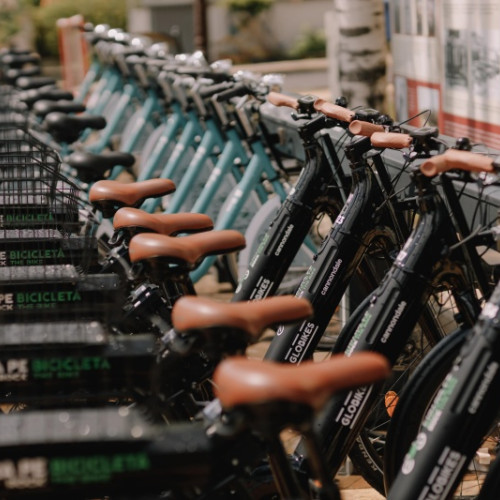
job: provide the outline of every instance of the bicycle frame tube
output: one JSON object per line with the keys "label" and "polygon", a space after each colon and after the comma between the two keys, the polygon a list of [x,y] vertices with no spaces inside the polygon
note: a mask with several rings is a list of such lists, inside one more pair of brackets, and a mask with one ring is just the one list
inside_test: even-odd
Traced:
{"label": "bicycle frame tube", "polygon": [[[149,89],[148,92],[147,97],[142,105],[139,116],[135,121],[133,128],[127,140],[120,147],[120,152],[132,153],[135,149],[140,139],[145,125],[151,120],[153,113],[159,109],[159,103],[155,92]],[[124,167],[120,166],[116,166],[112,170],[108,178],[114,180],[119,174],[123,172]]]}
{"label": "bicycle frame tube", "polygon": [[178,184],[175,192],[170,199],[166,213],[175,213],[179,211],[188,196],[196,184],[196,180],[207,163],[209,157],[217,150],[222,150],[225,141],[216,123],[213,119],[208,117],[205,121],[206,130],[204,132],[200,143],[196,149],[195,153],[182,177],[180,183]]}
{"label": "bicycle frame tube", "polygon": [[224,182],[224,176],[229,173],[236,159],[240,160],[241,164],[247,165],[249,161],[248,155],[242,146],[241,141],[237,133],[233,128],[226,130],[227,140],[217,161],[202,191],[198,197],[191,211],[195,213],[205,213],[222,182]]}
{"label": "bicycle frame tube", "polygon": [[[122,82],[122,78],[115,68],[108,68],[102,75],[95,91],[90,97],[87,103],[89,111],[89,113],[96,115],[101,115],[103,112],[106,105],[109,101],[114,92],[121,88]],[[94,95],[95,97],[95,103],[94,100]]]}
{"label": "bicycle frame tube", "polygon": [[100,74],[98,78],[94,84],[88,92],[85,101],[87,113],[94,114],[94,109],[99,101],[102,93],[106,87],[109,81],[112,77],[113,73],[112,69],[106,65],[100,63],[103,67]]}
{"label": "bicycle frame tube", "polygon": [[298,363],[305,359],[310,359],[346,289],[373,238],[386,234],[392,236],[382,225],[379,229],[380,220],[370,218],[367,214],[375,215],[372,208],[380,204],[382,194],[378,184],[374,179],[371,169],[366,164],[362,154],[372,148],[368,138],[357,138],[345,150],[351,156],[352,179],[352,188],[345,204],[336,219],[329,234],[325,239],[300,285],[295,295],[309,299],[315,311],[310,319],[298,324],[278,328],[279,334],[274,337],[265,355],[266,359],[283,362]]}
{"label": "bicycle frame tube", "polygon": [[138,176],[137,180],[140,181],[152,178],[156,170],[160,168],[160,162],[177,135],[180,129],[186,122],[184,115],[180,107],[177,103],[171,103],[172,112],[167,119],[163,133],[158,141]]}
{"label": "bicycle frame tube", "polygon": [[[269,161],[267,154],[263,148],[256,147],[252,156],[246,168],[240,181],[233,190],[217,219],[215,226],[216,230],[232,228],[244,204],[260,181],[261,176],[265,163]],[[215,261],[216,256],[210,256],[205,258],[201,265],[190,274],[192,281],[195,282],[201,278]]]}
{"label": "bicycle frame tube", "polygon": [[97,141],[88,146],[88,150],[94,153],[100,153],[111,144],[111,137],[115,134],[118,127],[123,120],[126,112],[134,99],[134,98],[138,96],[138,90],[136,86],[128,82],[125,86],[111,118],[107,123],[106,127],[104,128]]}
{"label": "bicycle frame tube", "polygon": [[102,71],[100,62],[95,58],[94,58],[84,78],[79,87],[77,95],[75,97],[75,102],[79,102],[83,103],[87,98],[90,92],[91,87],[97,80]]}
{"label": "bicycle frame tube", "polygon": [[[119,92],[122,86],[121,76],[116,71],[111,68],[107,68],[103,73],[88,100],[86,104],[86,109],[89,114],[96,115],[102,115],[106,106],[114,93]],[[91,129],[83,131],[80,137],[80,142],[84,143],[92,133]]]}
{"label": "bicycle frame tube", "polygon": [[[404,347],[424,308],[431,291],[430,283],[436,278],[436,264],[442,259],[443,247],[457,242],[456,234],[445,207],[436,191],[428,180],[424,180],[429,191],[421,197],[419,201],[421,212],[419,223],[413,231],[383,281],[370,297],[370,305],[358,322],[345,351],[347,356],[355,352],[368,350],[382,353],[393,365]],[[318,424],[327,460],[333,474],[337,471],[365,422],[378,395],[377,386],[367,386],[348,393],[336,396],[329,402],[327,411],[321,417]],[[461,293],[454,293],[455,300],[464,302],[467,308],[473,297],[466,298],[461,295],[474,294],[473,287],[460,283],[461,275],[460,270],[446,271],[438,277],[443,280],[450,279]],[[348,322],[345,328],[352,329]],[[343,345],[336,349],[344,349]]]}
{"label": "bicycle frame tube", "polygon": [[[191,110],[186,113],[188,118],[180,137],[159,177],[162,178],[171,178],[176,173],[185,153],[190,147],[194,147],[196,137],[201,135],[203,132],[201,125],[195,112]],[[149,199],[140,207],[144,210],[152,213],[161,203],[161,199]]]}
{"label": "bicycle frame tube", "polygon": [[341,160],[338,155],[334,144],[332,138],[329,134],[328,130],[330,126],[321,129],[320,131],[318,140],[326,157],[328,162],[332,168],[335,189],[339,191],[335,193],[343,203],[345,203],[350,192],[351,183],[351,179],[344,171]]}
{"label": "bicycle frame tube", "polygon": [[215,225],[215,229],[228,229],[233,225],[240,212],[243,205],[259,182],[262,171],[262,166],[264,162],[268,160],[267,156],[264,152],[264,157],[258,154],[254,154],[251,158],[246,168],[240,181],[232,194],[224,212],[220,214]]}
{"label": "bicycle frame tube", "polygon": [[[286,193],[280,180],[270,161],[269,157],[260,138],[253,138],[250,142],[250,146],[253,153],[257,155],[261,158],[262,166],[261,165],[262,171],[267,177],[277,195],[283,200],[286,198]],[[268,198],[268,194],[264,188],[260,183],[257,183],[254,188],[257,195],[261,203],[264,203]]]}
{"label": "bicycle frame tube", "polygon": [[[447,201],[450,206],[453,216],[458,228],[462,234],[467,234],[468,230],[468,225],[466,221],[465,215],[461,206],[457,192],[452,180],[445,175],[441,177],[441,182]],[[473,239],[464,242],[464,257],[469,260],[471,268],[474,270],[478,282],[478,286],[482,293],[487,297],[491,289],[486,278],[482,270],[481,258],[479,256],[475,247],[475,243]]]}
{"label": "bicycle frame tube", "polygon": [[[334,178],[332,167],[327,159],[321,144],[314,140],[310,140],[304,144],[306,159],[306,164],[301,172],[296,184],[282,204],[275,218],[263,238],[247,269],[243,275],[233,296],[232,301],[251,300],[260,299],[275,293],[311,227],[323,197],[326,197],[331,188]],[[324,120],[319,123],[323,126]]]}

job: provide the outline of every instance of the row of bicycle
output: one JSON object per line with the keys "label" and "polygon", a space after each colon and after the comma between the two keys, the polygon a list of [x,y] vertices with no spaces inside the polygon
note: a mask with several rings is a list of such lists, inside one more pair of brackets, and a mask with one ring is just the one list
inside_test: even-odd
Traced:
{"label": "row of bicycle", "polygon": [[[373,110],[359,109],[355,110],[323,101],[311,97],[295,98],[265,91],[266,98],[274,104],[293,108],[306,157],[298,181],[278,209],[276,216],[270,216],[271,224],[259,240],[258,247],[242,277],[234,297],[238,311],[247,311],[254,318],[264,314],[261,310],[252,311],[252,307],[268,307],[275,312],[277,306],[265,300],[253,304],[246,301],[275,294],[285,275],[318,216],[326,212],[334,222],[328,235],[324,238],[309,265],[294,270],[297,274],[304,273],[295,295],[313,306],[313,310],[301,311],[304,321],[279,325],[265,359],[300,366],[278,367],[282,374],[269,385],[261,381],[268,375],[260,375],[258,379],[230,372],[228,380],[238,379],[239,384],[249,383],[248,391],[243,390],[244,385],[226,385],[214,375],[220,402],[224,405],[238,408],[237,413],[221,412],[218,403],[208,404],[201,417],[205,424],[202,431],[191,423],[184,428],[176,425],[160,430],[168,439],[159,438],[166,447],[174,446],[176,453],[170,456],[169,471],[174,470],[190,487],[176,491],[172,477],[165,478],[164,488],[171,488],[178,495],[222,495],[224,491],[232,492],[237,486],[227,478],[235,476],[243,492],[250,496],[266,495],[259,487],[269,487],[272,492],[271,470],[285,498],[303,497],[308,475],[312,470],[317,481],[311,483],[314,494],[329,498],[336,494],[330,480],[349,452],[360,471],[380,490],[384,492],[384,480],[390,486],[403,460],[402,455],[409,449],[403,468],[389,495],[393,498],[424,498],[428,491],[429,498],[448,498],[467,469],[477,466],[478,460],[473,460],[477,449],[482,448],[489,428],[482,420],[466,425],[471,418],[486,419],[486,407],[494,406],[494,399],[487,397],[488,390],[493,391],[495,379],[494,345],[490,338],[495,324],[498,298],[492,293],[496,280],[493,267],[488,267],[485,261],[495,244],[496,213],[487,199],[496,182],[495,165],[490,158],[468,151],[471,147],[466,140],[460,140],[451,148],[442,142],[435,129],[428,128],[413,130],[408,134],[401,133],[401,127]],[[136,391],[142,396],[141,403],[150,403],[153,392],[161,401],[159,414],[170,421],[194,419],[201,402],[212,398],[211,384],[213,369],[222,356],[220,345],[229,346],[227,352],[242,351],[249,340],[248,334],[238,340],[219,324],[197,324],[195,320],[204,315],[192,304],[186,306],[186,324],[178,324],[180,335],[167,327],[175,319],[174,310],[186,303],[177,298],[193,291],[190,273],[205,255],[241,248],[244,243],[240,235],[223,231],[226,238],[223,243],[219,231],[202,233],[190,236],[174,237],[165,234],[169,214],[145,214],[131,208],[116,209],[122,205],[141,206],[143,199],[155,194],[163,196],[175,186],[165,179],[128,186],[104,181],[93,184],[88,197],[106,216],[113,215],[116,232],[111,239],[99,239],[101,252],[106,252],[106,262],[98,278],[99,286],[92,287],[91,273],[86,272],[77,296],[83,297],[83,290],[89,293],[81,301],[91,305],[86,313],[96,336],[89,339],[90,326],[60,321],[58,311],[52,318],[45,308],[46,319],[53,321],[49,328],[61,342],[72,343],[76,337],[81,351],[83,331],[87,334],[85,344],[88,348],[95,344],[106,345],[109,352],[147,352],[146,367],[175,366],[175,376],[165,376],[161,369],[154,377],[155,391],[143,389]],[[313,369],[308,361],[321,346],[320,339],[341,301],[347,302],[346,291],[351,291],[349,317],[341,329],[332,350],[333,354],[345,352],[350,357],[357,356],[359,351],[375,351],[384,355],[393,368],[392,375],[384,385],[367,385],[359,389],[332,395],[316,424],[314,432],[310,428],[310,411],[326,401],[325,383],[333,392],[336,357],[332,363],[317,363]],[[14,190],[13,186],[31,189],[25,196],[35,206],[39,197],[53,195],[50,213],[37,228],[33,221],[40,222],[40,208],[35,216],[23,206],[24,217],[11,217],[6,210],[3,220],[29,221],[22,231],[43,229],[72,234],[69,227],[98,226],[99,218],[91,213],[85,200],[66,187],[62,188],[62,173],[47,175],[43,168],[44,175],[29,173],[30,178],[4,184],[17,207],[24,195]],[[152,456],[136,455],[137,461],[129,454],[112,459],[120,464],[115,467],[107,456],[99,454],[89,445],[89,453],[94,462],[79,456],[64,469],[62,458],[50,469],[62,471],[58,477],[73,477],[71,485],[78,488],[82,495],[101,494],[107,489],[99,489],[97,474],[88,471],[99,466],[112,472],[126,472],[130,481],[124,481],[122,476],[112,476],[132,495],[130,482],[135,482],[132,466],[123,464],[140,463],[142,472],[158,458],[152,451]],[[10,164],[38,165],[43,152],[45,166],[52,155],[32,136],[19,147],[15,143],[20,133],[6,127],[4,139]],[[220,436],[235,438],[225,424],[238,434],[238,439],[230,441],[238,451],[231,449],[229,461],[223,461],[224,472],[215,474],[206,491],[193,479],[201,467],[205,473],[214,463],[206,456],[207,441],[219,443]],[[85,424],[81,413],[56,413],[64,429],[80,427],[92,436],[89,441],[99,436],[101,450],[105,433],[109,453],[117,451],[107,441],[112,433],[106,425],[126,410],[112,411],[108,421],[102,416],[102,429]],[[260,439],[265,441],[271,459],[257,468],[254,461],[251,475],[243,465],[243,457],[262,459],[262,450],[254,454],[250,453],[251,446],[239,434],[242,428],[248,429],[249,422],[258,428]],[[226,111],[243,107],[234,101],[234,95],[252,91],[246,83],[246,90],[229,76],[225,88],[205,95],[202,104],[216,108],[229,94]],[[104,288],[104,280],[114,290],[127,283],[126,293],[131,297],[125,308],[128,314],[126,324],[98,314],[110,313],[113,306],[105,297],[117,298],[114,293],[95,295]],[[111,323],[114,331],[111,344],[124,341],[139,342],[140,336],[135,334],[129,337],[116,336],[116,331],[128,333],[147,330],[156,339],[153,345],[130,348],[107,344],[102,329],[98,332],[96,318]],[[407,397],[404,393],[411,393],[418,381],[426,388],[432,387],[436,391],[442,378],[447,374],[457,352],[466,353],[470,363],[464,363],[460,357],[453,371],[457,373],[462,365],[467,365],[468,373],[459,377],[450,374],[424,421],[422,415],[431,400],[432,389],[425,393],[418,391]],[[304,438],[290,460],[276,441],[276,432],[286,424],[296,424],[304,433]],[[123,59],[136,69],[142,65],[143,70],[176,73],[169,60],[150,59],[142,55],[129,54]],[[203,78],[193,77],[201,71],[186,69],[184,63],[181,72],[184,85],[188,85],[184,75],[191,73],[190,106],[182,110],[186,116],[193,106],[199,107],[199,99],[191,97],[206,86],[215,85],[203,68]],[[62,372],[60,379],[71,379],[70,372],[78,372],[90,385],[89,367],[106,367],[113,355],[109,354],[108,362],[92,360],[65,363],[73,368]],[[387,169],[382,152],[387,148],[402,149],[405,162],[402,171],[395,174]],[[42,279],[37,277],[37,291],[23,292],[21,300],[36,303],[38,297],[51,298],[76,297],[74,290],[59,296],[60,283],[55,287],[59,291],[38,292]],[[478,186],[477,209],[471,213],[464,213],[460,197],[471,184]],[[70,384],[65,387],[72,397],[72,404],[89,404],[96,399],[95,388],[79,392]],[[450,412],[466,435],[446,434],[440,427],[448,428],[445,403],[452,405]],[[47,325],[23,326],[24,337],[47,335]],[[9,267],[9,284],[23,280],[33,283],[34,269],[30,270],[28,280],[26,268],[19,272],[22,277],[18,278]],[[62,269],[49,269],[48,264],[41,265],[44,281],[49,277],[61,280]],[[52,380],[56,377],[47,375],[50,366],[63,366],[65,362],[48,360],[43,363],[37,362],[36,367],[46,366],[46,373],[39,380]],[[254,158],[261,159],[257,149],[253,149],[249,164],[236,162],[243,180]],[[330,128],[344,129],[343,140],[334,144],[329,133]],[[86,207],[87,217],[82,225],[81,211],[68,217],[69,206]],[[84,232],[85,255],[92,255],[94,239]],[[146,427],[138,425],[126,429],[131,436],[142,437]],[[186,219],[176,218],[176,232],[187,232],[194,227],[186,227]],[[308,397],[301,387],[304,381],[296,382],[293,373],[312,384]],[[252,123],[247,114],[237,115],[249,118],[231,124],[238,130],[245,130],[245,124]],[[240,318],[230,325],[238,329],[248,329],[250,322]],[[460,325],[459,332],[449,335],[451,327],[444,324],[449,318]],[[218,309],[210,315],[212,322],[225,320],[225,313]],[[196,230],[207,229],[210,224],[207,219],[196,218]],[[221,134],[234,129],[221,119],[217,124]],[[39,388],[31,392],[39,397],[36,405],[49,400]],[[64,207],[63,215],[51,228],[47,221],[57,221],[56,208]],[[281,317],[273,317],[269,324],[289,320],[288,312]],[[69,130],[76,117],[65,118],[63,130]],[[266,192],[273,177],[268,178],[262,186],[260,176],[257,184]],[[158,486],[153,483],[134,485],[146,495],[145,488]],[[463,414],[459,423],[456,417],[458,403],[452,400],[455,394]],[[158,128],[164,131],[175,113],[165,115],[166,122]],[[263,132],[259,137],[252,136],[249,145],[260,142],[266,136]],[[434,444],[436,436],[451,440],[441,446]],[[8,91],[8,102],[15,101],[16,90]],[[408,384],[409,376],[422,359],[421,366]],[[113,284],[114,271],[120,267],[118,284]],[[87,411],[85,420],[99,419],[94,413]],[[462,352],[460,347],[471,334],[473,338]],[[74,271],[65,282],[78,283]],[[50,124],[63,118],[47,114]],[[205,149],[202,138],[194,158]],[[179,185],[183,182],[192,164],[190,160]],[[87,478],[90,489],[82,489],[83,477]],[[175,134],[180,143],[186,127]],[[497,453],[493,446],[486,454],[490,458]],[[442,311],[449,303],[454,307],[451,313]],[[47,439],[59,446],[55,433]],[[475,356],[481,356],[485,361],[479,367]],[[252,107],[251,120],[257,119],[256,109]],[[63,308],[72,316],[67,299]],[[351,378],[349,384],[368,383]],[[200,463],[193,461],[197,450],[200,454]],[[80,332],[70,340],[70,329]],[[290,309],[299,309],[296,297]],[[124,440],[123,434],[116,432],[117,440]],[[36,128],[38,139],[45,130]],[[261,369],[273,371],[269,363]],[[324,371],[333,379],[326,382]],[[126,94],[126,89],[119,89],[118,95]],[[37,418],[49,419],[47,412]],[[54,253],[39,250],[37,255]],[[158,416],[148,406],[148,414]],[[77,151],[88,159],[88,152]],[[109,394],[103,396],[107,401],[114,396]],[[480,314],[483,303],[488,299],[487,305]],[[151,150],[146,149],[147,153],[144,157],[150,158]],[[60,395],[64,389],[58,387],[56,393]],[[67,440],[76,440],[74,432]],[[418,437],[410,448],[410,443],[418,433]],[[265,143],[268,149],[272,150],[272,143]],[[208,126],[202,133],[203,138],[209,130]],[[32,178],[39,178],[42,183],[34,182]],[[151,358],[160,359],[151,365]],[[255,389],[252,384],[260,385],[260,390]],[[472,174],[466,170],[477,171],[478,175]],[[76,165],[71,158],[66,163]],[[96,267],[86,267],[95,273]],[[319,433],[318,445],[314,436]],[[436,458],[429,457],[428,453],[434,453]],[[20,328],[19,321],[12,328]],[[419,431],[421,420],[425,426]],[[158,340],[160,351],[155,351]],[[141,400],[135,393],[134,401]],[[218,158],[223,157],[224,146]],[[101,257],[97,266],[103,266]],[[76,164],[81,170],[83,162]],[[133,364],[126,362],[128,370]],[[67,152],[65,143],[61,150]],[[46,130],[53,130],[45,123]],[[119,49],[121,56],[126,51]],[[43,309],[37,306],[28,309]],[[20,111],[14,107],[15,115]],[[473,334],[467,333],[473,327]],[[426,467],[432,472],[427,474]]]}

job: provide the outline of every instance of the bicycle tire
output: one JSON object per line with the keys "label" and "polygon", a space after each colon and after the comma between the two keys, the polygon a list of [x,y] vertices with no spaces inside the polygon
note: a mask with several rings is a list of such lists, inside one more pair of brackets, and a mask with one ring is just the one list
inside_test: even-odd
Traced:
{"label": "bicycle tire", "polygon": [[[368,483],[381,494],[385,494],[385,479],[384,463],[387,426],[392,419],[388,415],[384,397],[391,391],[400,394],[417,367],[423,359],[426,359],[431,348],[441,343],[440,339],[446,335],[446,329],[437,330],[442,326],[437,324],[438,318],[434,317],[434,313],[428,305],[424,310],[398,361],[393,368],[393,374],[382,388],[380,392],[379,404],[372,410],[371,416],[360,433],[350,451],[349,456],[355,468]],[[369,296],[358,307],[353,314],[347,329],[343,329],[333,351],[342,353],[369,304]]]}
{"label": "bicycle tire", "polygon": [[[460,339],[452,339],[443,344],[442,348],[432,355],[431,362],[423,367],[419,377],[408,387],[409,393],[405,395],[400,408],[391,433],[391,453],[387,455],[388,464],[386,468],[387,487],[390,487],[405,459],[406,452],[419,432],[422,420],[426,417],[427,411],[434,400],[461,350],[468,338],[468,332],[466,329],[462,334]],[[484,497],[488,498],[492,491],[491,478],[495,468],[491,471],[485,464],[472,459],[468,466],[468,470],[464,472],[460,481],[451,498],[458,500],[468,500],[480,497],[487,470],[490,475],[490,485],[485,488]],[[485,434],[479,448],[486,448],[489,456],[491,451],[498,456],[498,444],[500,440],[499,415]],[[396,443],[396,439],[405,439],[404,444],[401,440]],[[493,498],[498,498],[498,489],[496,494]],[[404,429],[400,428],[404,421]]]}
{"label": "bicycle tire", "polygon": [[451,367],[455,358],[460,351],[470,331],[470,328],[461,328],[454,332],[436,346],[414,373],[411,381],[401,393],[393,414],[387,435],[384,457],[384,471],[385,489],[388,491],[402,464],[407,451],[418,432],[419,427],[432,396],[436,393]]}

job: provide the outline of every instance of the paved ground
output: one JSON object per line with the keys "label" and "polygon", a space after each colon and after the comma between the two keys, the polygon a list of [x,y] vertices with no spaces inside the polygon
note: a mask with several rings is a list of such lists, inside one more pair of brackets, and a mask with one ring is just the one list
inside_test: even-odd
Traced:
{"label": "paved ground", "polygon": [[[380,500],[384,498],[364,481],[362,477],[354,474],[343,474],[338,474],[336,478],[341,489],[342,496],[342,500]],[[199,295],[207,296],[222,301],[229,301],[232,293],[231,286],[227,283],[219,284],[213,275],[207,275],[196,284],[196,290]],[[262,358],[268,345],[268,340],[272,332],[263,336],[264,340],[250,347],[247,351],[247,356],[258,358]],[[292,449],[297,438],[291,431],[285,431],[282,436],[285,443]]]}

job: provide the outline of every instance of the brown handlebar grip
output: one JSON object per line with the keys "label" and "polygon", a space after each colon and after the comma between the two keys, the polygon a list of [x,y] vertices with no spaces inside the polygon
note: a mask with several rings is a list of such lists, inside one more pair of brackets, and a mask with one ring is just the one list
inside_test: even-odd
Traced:
{"label": "brown handlebar grip", "polygon": [[323,99],[317,99],[314,104],[315,110],[319,111],[329,117],[335,119],[346,122],[351,122],[356,113],[346,108],[337,105],[327,101]]}
{"label": "brown handlebar grip", "polygon": [[373,133],[378,132],[384,132],[385,130],[383,126],[378,124],[374,124],[372,123],[359,120],[355,120],[350,123],[349,127],[349,131],[354,135],[360,135],[370,137]]}
{"label": "brown handlebar grip", "polygon": [[374,132],[371,136],[371,142],[373,146],[377,147],[388,148],[401,149],[409,147],[412,143],[412,139],[410,135],[401,133],[389,132]]}
{"label": "brown handlebar grip", "polygon": [[424,175],[431,177],[443,172],[453,169],[458,169],[473,172],[493,172],[493,158],[476,153],[454,149],[448,149],[445,153],[438,155],[423,162],[419,168]]}
{"label": "brown handlebar grip", "polygon": [[443,153],[430,158],[425,160],[419,167],[420,171],[427,177],[432,177],[436,175],[440,172],[444,172],[448,170],[447,161]]}
{"label": "brown handlebar grip", "polygon": [[272,104],[276,106],[289,107],[294,109],[298,109],[298,100],[295,98],[281,93],[275,92],[269,92],[267,96],[267,100]]}

